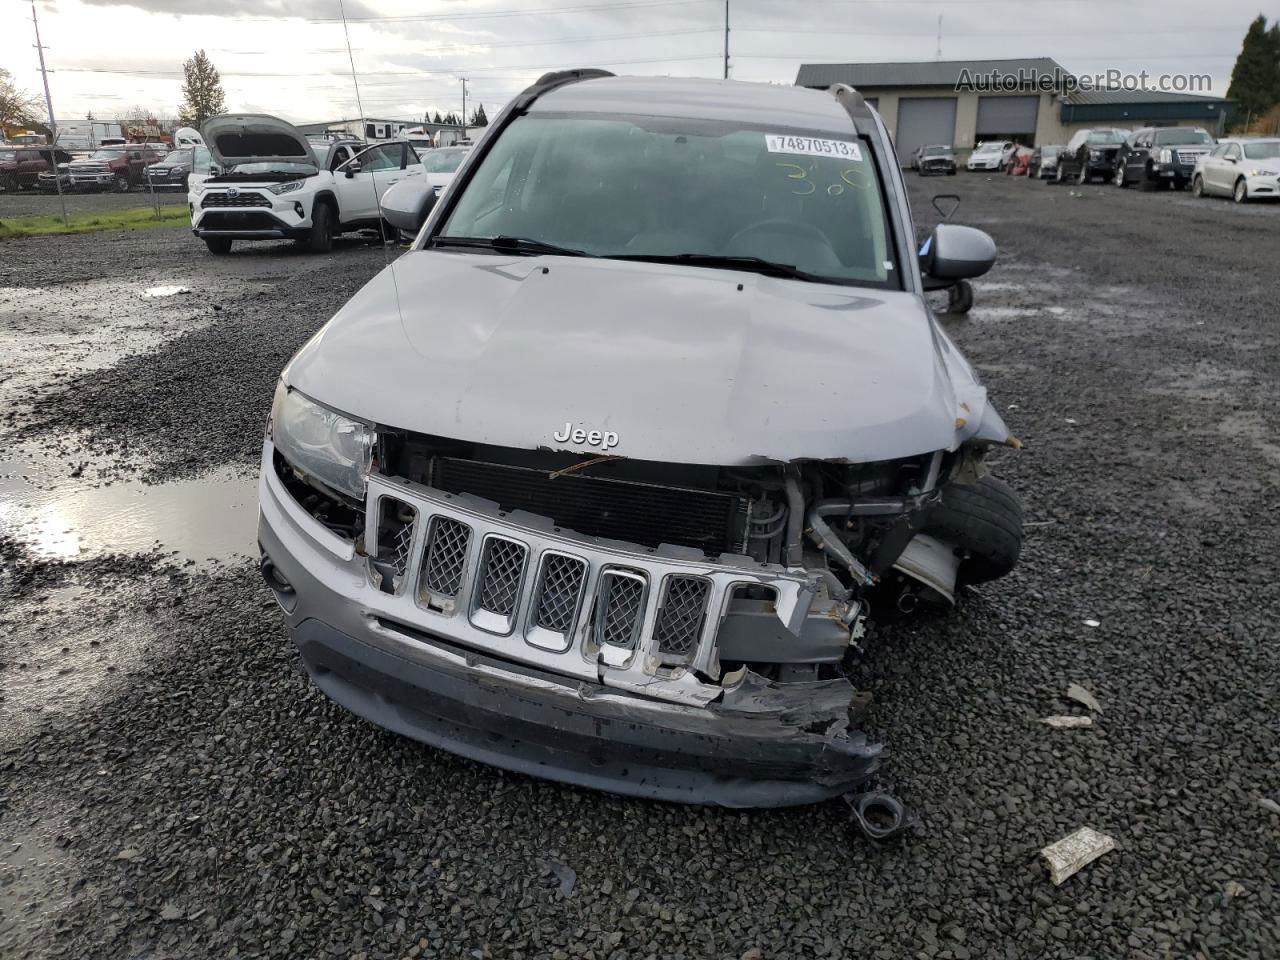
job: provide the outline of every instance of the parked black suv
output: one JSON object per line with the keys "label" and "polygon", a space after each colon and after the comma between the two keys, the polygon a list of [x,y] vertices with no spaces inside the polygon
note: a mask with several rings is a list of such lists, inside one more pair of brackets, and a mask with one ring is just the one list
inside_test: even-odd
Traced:
{"label": "parked black suv", "polygon": [[920,148],[917,164],[918,173],[922,176],[940,174],[955,175],[957,170],[956,161],[952,147],[944,145],[933,145]]}
{"label": "parked black suv", "polygon": [[1115,128],[1093,128],[1079,130],[1071,138],[1060,154],[1055,175],[1055,182],[1061,183],[1073,178],[1080,184],[1088,183],[1094,176],[1112,176],[1117,153],[1125,138],[1127,131]]}
{"label": "parked black suv", "polygon": [[1189,183],[1198,159],[1212,150],[1215,140],[1201,128],[1144,128],[1136,131],[1127,138],[1118,151],[1112,177],[1113,183],[1122,188],[1136,182],[1146,186],[1168,184],[1181,190]]}

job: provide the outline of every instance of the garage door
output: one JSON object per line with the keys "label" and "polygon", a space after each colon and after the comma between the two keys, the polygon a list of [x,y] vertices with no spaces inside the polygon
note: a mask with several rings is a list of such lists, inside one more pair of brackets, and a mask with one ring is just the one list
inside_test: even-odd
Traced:
{"label": "garage door", "polygon": [[1040,96],[984,96],[979,98],[976,132],[979,139],[1005,139],[1016,135],[1033,136],[1036,130]]}
{"label": "garage door", "polygon": [[906,165],[912,152],[920,146],[937,144],[952,145],[955,131],[956,97],[946,98],[904,98],[899,101],[895,145],[900,162]]}

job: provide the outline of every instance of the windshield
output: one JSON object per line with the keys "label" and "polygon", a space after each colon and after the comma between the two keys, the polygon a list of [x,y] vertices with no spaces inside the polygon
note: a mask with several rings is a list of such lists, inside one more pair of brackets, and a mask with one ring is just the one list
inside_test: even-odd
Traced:
{"label": "windshield", "polygon": [[230,167],[227,172],[242,176],[247,175],[256,175],[272,173],[309,175],[317,173],[317,168],[309,162],[295,162],[279,160],[243,163]]}
{"label": "windshield", "polygon": [[666,257],[759,258],[834,283],[899,287],[879,181],[868,150],[852,132],[811,138],[740,122],[621,116],[533,115],[517,119],[500,137],[468,183],[440,236],[481,238],[522,237],[602,257]]}
{"label": "windshield", "polygon": [[1191,145],[1198,144],[1211,145],[1214,141],[1208,134],[1201,130],[1195,129],[1175,129],[1155,132],[1152,143],[1157,146],[1178,145]]}
{"label": "windshield", "polygon": [[111,160],[123,158],[125,154],[124,150],[113,149],[101,149],[94,152],[88,159],[95,160]]}
{"label": "windshield", "polygon": [[952,152],[951,148],[940,146],[926,147],[923,154],[926,156],[946,156],[951,154]]}
{"label": "windshield", "polygon": [[999,143],[980,143],[974,150],[974,154],[984,154],[999,153],[1003,152],[1003,146]]}
{"label": "windshield", "polygon": [[1122,142],[1124,138],[1122,131],[1111,129],[1091,130],[1087,137],[1087,143],[1093,145],[1118,144]]}
{"label": "windshield", "polygon": [[430,173],[450,173],[455,172],[468,152],[469,148],[441,148],[427,151],[422,154],[421,159],[425,170]]}
{"label": "windshield", "polygon": [[191,150],[178,150],[168,153],[161,162],[171,164],[179,164],[189,162],[191,155]]}
{"label": "windshield", "polygon": [[1243,145],[1244,154],[1246,158],[1254,160],[1280,158],[1280,140],[1249,143]]}

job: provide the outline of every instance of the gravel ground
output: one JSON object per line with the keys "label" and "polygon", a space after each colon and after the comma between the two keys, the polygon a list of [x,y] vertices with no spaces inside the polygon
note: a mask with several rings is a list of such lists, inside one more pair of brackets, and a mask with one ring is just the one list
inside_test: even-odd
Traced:
{"label": "gravel ground", "polygon": [[[129,193],[121,194],[110,192],[78,192],[65,194],[67,212],[72,215],[83,213],[92,213],[152,206],[151,192],[141,188],[136,188]],[[25,190],[16,192],[0,192],[0,221],[13,217],[42,216],[61,216],[61,205],[57,194],[44,194],[34,190]],[[186,192],[179,190],[167,189],[156,191],[161,204],[186,204]]]}
{"label": "gravel ground", "polygon": [[[202,564],[156,549],[58,559],[40,537],[0,539],[0,956],[11,957],[599,957],[1280,958],[1280,817],[1259,802],[1280,797],[1275,552],[1280,536],[1280,369],[1274,265],[1280,249],[1280,210],[1156,194],[964,176],[911,183],[917,216],[929,223],[928,195],[955,190],[966,198],[955,220],[989,229],[1004,252],[968,318],[947,322],[1027,448],[999,455],[995,468],[1025,496],[1030,527],[1022,564],[1009,578],[968,593],[952,615],[883,624],[867,642],[863,678],[878,700],[870,721],[892,750],[885,781],[920,813],[921,827],[903,844],[877,849],[851,834],[839,804],[774,812],[729,812],[624,800],[501,773],[412,743],[351,718],[308,687],[249,557]],[[250,474],[272,382],[284,358],[383,261],[382,252],[357,243],[320,260],[265,246],[213,261],[182,230],[157,230],[106,246],[84,237],[6,243],[3,285],[39,285],[47,326],[0,302],[0,335],[34,337],[42,346],[25,402],[0,427],[53,491],[123,474],[167,483],[216,467]],[[104,274],[133,290],[155,282],[189,283],[191,304],[158,306],[145,354],[82,360],[58,339],[102,292]],[[1085,824],[1115,837],[1118,848],[1054,888],[1035,851]],[[1102,704],[1090,729],[1054,730],[1035,719],[1084,710],[1063,696],[1069,682],[1084,685]]]}

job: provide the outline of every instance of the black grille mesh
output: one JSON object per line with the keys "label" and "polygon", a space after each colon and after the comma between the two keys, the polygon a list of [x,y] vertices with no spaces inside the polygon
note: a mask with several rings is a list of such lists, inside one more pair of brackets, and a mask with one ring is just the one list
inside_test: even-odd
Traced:
{"label": "black grille mesh", "polygon": [[699,577],[674,576],[667,579],[662,605],[656,620],[654,635],[659,653],[670,655],[677,658],[687,658],[696,649],[703,625],[709,591],[709,582]]}
{"label": "black grille mesh", "polygon": [[478,607],[504,617],[510,617],[514,612],[527,549],[519,543],[499,538],[488,539],[485,559],[481,575],[481,583]]}
{"label": "black grille mesh", "polygon": [[567,634],[571,631],[586,570],[586,564],[578,559],[558,554],[548,554],[544,560],[534,623],[538,626],[550,631]]}
{"label": "black grille mesh", "polygon": [[606,572],[601,579],[601,588],[598,598],[597,622],[600,642],[618,647],[631,648],[635,645],[643,612],[645,585],[643,579]]}
{"label": "black grille mesh", "polygon": [[461,585],[470,533],[470,529],[462,523],[445,517],[437,516],[432,519],[429,535],[423,578],[423,583],[429,591],[448,597],[456,597]]}

